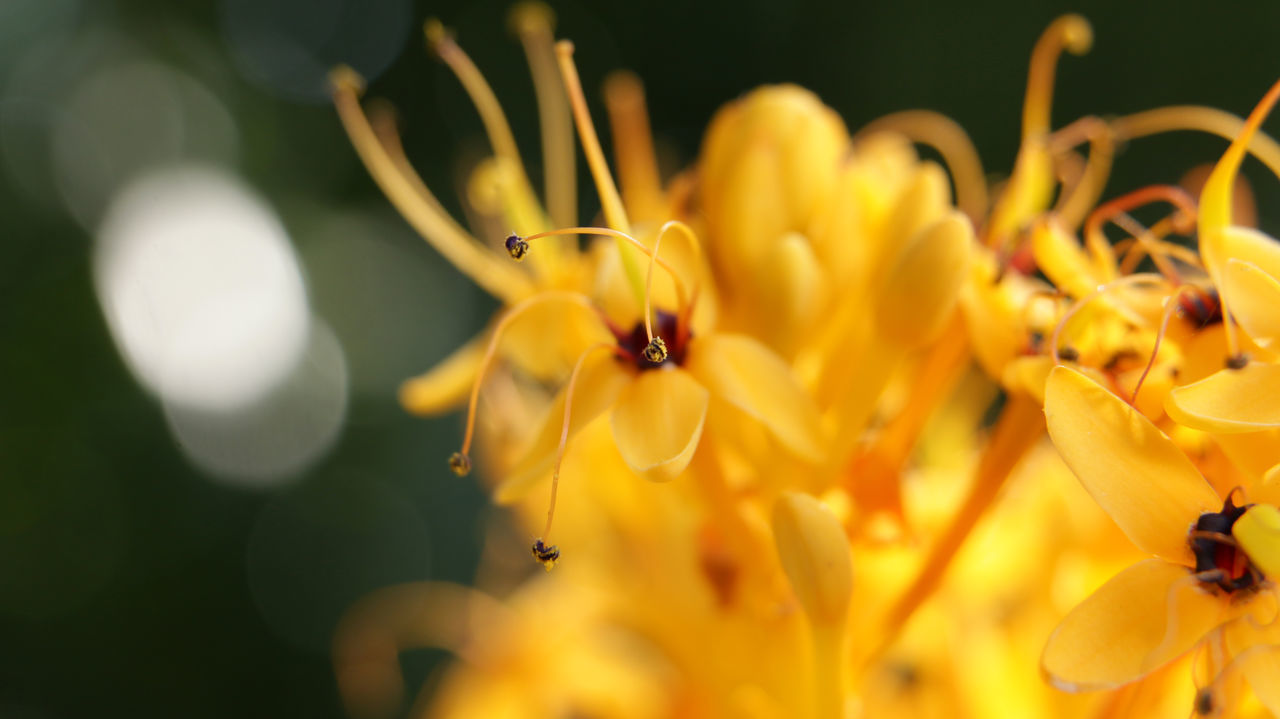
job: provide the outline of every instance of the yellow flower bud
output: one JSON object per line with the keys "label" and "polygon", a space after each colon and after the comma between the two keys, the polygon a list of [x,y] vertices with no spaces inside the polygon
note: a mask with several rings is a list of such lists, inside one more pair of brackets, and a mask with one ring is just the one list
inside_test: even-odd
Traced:
{"label": "yellow flower bud", "polygon": [[834,514],[815,498],[806,494],[786,492],[774,504],[772,523],[776,545],[783,568],[796,595],[814,625],[836,624],[844,621],[852,593],[853,575],[848,540],[841,524]]}

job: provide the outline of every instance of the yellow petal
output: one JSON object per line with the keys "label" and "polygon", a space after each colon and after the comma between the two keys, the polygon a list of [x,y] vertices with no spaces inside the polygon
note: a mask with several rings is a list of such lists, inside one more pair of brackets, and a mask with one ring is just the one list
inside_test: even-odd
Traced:
{"label": "yellow petal", "polygon": [[1234,258],[1228,260],[1224,270],[1221,289],[1231,308],[1231,313],[1255,343],[1264,348],[1271,348],[1280,338],[1280,281],[1260,268],[1255,264]]}
{"label": "yellow petal", "polygon": [[[495,490],[495,501],[504,504],[516,501],[536,483],[550,472],[559,444],[564,419],[566,388],[563,388],[548,408],[524,457]],[[632,376],[629,370],[611,355],[600,355],[584,363],[574,392],[572,411],[570,415],[569,434],[570,438],[614,404],[619,394],[630,381]]]}
{"label": "yellow petal", "polygon": [[1269,504],[1257,504],[1247,510],[1232,527],[1231,532],[1250,559],[1268,577],[1280,578],[1280,510]]}
{"label": "yellow petal", "polygon": [[1033,254],[1037,265],[1053,283],[1057,287],[1076,299],[1090,294],[1101,284],[1112,278],[1100,276],[1079,242],[1050,216],[1035,223],[1031,233]]}
{"label": "yellow petal", "polygon": [[1167,413],[1177,422],[1199,430],[1216,433],[1256,432],[1280,426],[1280,365],[1252,363],[1241,369],[1224,369],[1197,382],[1179,387],[1170,392],[1165,403]]}
{"label": "yellow petal", "polygon": [[693,339],[689,346],[686,367],[712,394],[727,401],[759,421],[787,448],[803,458],[815,460],[821,455],[821,435],[818,412],[812,400],[792,375],[790,368],[774,353],[758,341],[745,335],[713,334]]}
{"label": "yellow petal", "polygon": [[400,404],[410,413],[421,416],[430,416],[451,410],[463,403],[471,389],[487,342],[487,337],[479,337],[470,341],[426,373],[403,381],[399,391]]}
{"label": "yellow petal", "polygon": [[842,524],[832,511],[811,495],[786,491],[775,503],[772,514],[772,524],[777,551],[784,571],[805,612],[815,624],[837,623],[845,621],[852,592],[853,574],[848,539]]}
{"label": "yellow petal", "polygon": [[1221,600],[1202,589],[1187,568],[1157,559],[1150,559],[1133,565],[1114,577],[1069,613],[1050,637],[1041,658],[1042,669],[1056,687],[1070,692],[1111,688],[1136,680],[1187,651],[1220,621]]}
{"label": "yellow petal", "polygon": [[1202,512],[1217,511],[1222,506],[1219,497],[1175,444],[1145,417],[1088,377],[1061,365],[1052,371],[1046,384],[1045,411],[1049,433],[1060,454],[1089,493],[1139,548],[1175,563],[1193,564],[1186,534]]}
{"label": "yellow petal", "polygon": [[633,470],[651,481],[670,481],[687,467],[701,437],[710,395],[689,373],[679,369],[642,371],[620,394],[612,414],[612,425],[614,440],[622,457]]}
{"label": "yellow petal", "polygon": [[1234,622],[1226,628],[1228,650],[1233,657],[1238,669],[1243,675],[1260,702],[1274,715],[1280,716],[1280,624],[1269,622],[1270,615],[1256,622],[1242,621]]}
{"label": "yellow petal", "polygon": [[918,233],[901,253],[876,301],[877,328],[881,336],[910,347],[914,347],[934,340],[944,324],[954,311],[961,286],[967,276],[974,235],[970,220],[958,211],[954,210]]}

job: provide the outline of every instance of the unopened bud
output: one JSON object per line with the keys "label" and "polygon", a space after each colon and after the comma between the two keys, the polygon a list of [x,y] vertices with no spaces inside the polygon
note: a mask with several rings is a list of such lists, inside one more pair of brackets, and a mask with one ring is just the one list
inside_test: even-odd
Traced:
{"label": "unopened bud", "polygon": [[852,593],[853,575],[848,540],[843,527],[837,517],[818,500],[806,494],[786,492],[776,501],[772,514],[772,524],[777,550],[784,570],[796,596],[815,626],[844,622]]}

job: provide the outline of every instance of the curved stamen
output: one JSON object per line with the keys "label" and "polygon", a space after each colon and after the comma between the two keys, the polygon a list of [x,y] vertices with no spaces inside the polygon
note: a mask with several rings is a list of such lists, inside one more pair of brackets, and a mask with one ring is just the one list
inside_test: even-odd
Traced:
{"label": "curved stamen", "polygon": [[577,222],[577,193],[576,164],[571,109],[556,64],[553,33],[554,17],[552,10],[541,2],[522,2],[514,7],[510,14],[511,25],[522,42],[533,79],[538,110],[543,153],[546,206],[552,221],[556,226],[568,226]]}
{"label": "curved stamen", "polygon": [[1163,338],[1166,332],[1170,319],[1179,306],[1179,301],[1182,294],[1189,290],[1199,290],[1193,285],[1182,285],[1168,298],[1159,329],[1148,361],[1134,388],[1129,401],[1129,405],[1136,405],[1136,400],[1145,380],[1153,367]]}
{"label": "curved stamen", "polygon": [[629,359],[615,343],[598,343],[589,347],[580,354],[576,361],[567,384],[565,394],[565,406],[559,442],[557,449],[552,478],[549,505],[543,532],[539,538],[539,542],[550,536],[556,506],[560,473],[568,439],[574,394],[579,376],[587,358],[592,354],[601,350],[610,350],[623,359]]}
{"label": "curved stamen", "polygon": [[613,145],[624,204],[641,219],[658,220],[664,215],[665,208],[643,86],[636,74],[624,71],[615,71],[605,78],[604,98],[613,138]]}
{"label": "curved stamen", "polygon": [[[573,61],[574,45],[567,41],[558,41],[555,47],[558,62],[565,88],[568,94],[580,140],[599,195],[606,223],[612,229],[629,234],[631,229],[626,210],[610,172],[586,103],[577,69]],[[642,282],[634,255],[624,246],[620,246],[623,268],[638,299],[642,293]]]}
{"label": "curved stamen", "polygon": [[330,76],[333,101],[342,123],[353,145],[371,176],[395,207],[416,230],[451,263],[480,287],[508,304],[532,293],[533,287],[528,276],[501,261],[457,224],[447,213],[441,211],[438,201],[424,200],[431,193],[417,175],[406,175],[373,128],[360,105],[358,96],[364,86],[361,78],[352,70],[344,66],[335,69]]}
{"label": "curved stamen", "polygon": [[678,308],[677,318],[686,318],[697,295],[699,286],[696,276],[693,291],[689,292],[678,272],[658,255],[662,237],[669,229],[679,229],[691,239],[700,256],[700,247],[695,236],[686,224],[676,221],[669,221],[660,228],[652,250],[627,233],[608,228],[574,227],[543,232],[525,237],[513,236],[508,239],[508,248],[513,258],[520,259],[527,251],[531,242],[545,237],[571,235],[604,235],[613,237],[629,245],[650,258],[649,267],[643,291],[644,318],[647,339],[652,342],[654,338],[652,331],[650,295],[653,265],[658,264],[670,275],[676,287]]}
{"label": "curved stamen", "polygon": [[1061,354],[1059,348],[1059,343],[1061,334],[1066,325],[1078,312],[1095,299],[1115,289],[1132,285],[1151,284],[1156,285],[1167,284],[1166,279],[1159,275],[1144,273],[1123,277],[1101,286],[1093,292],[1083,297],[1073,304],[1058,322],[1051,336],[1050,345],[1050,353],[1055,365],[1061,364]]}
{"label": "curved stamen", "polygon": [[908,110],[887,115],[874,120],[857,133],[854,139],[855,144],[859,138],[878,131],[892,131],[904,135],[913,142],[927,145],[937,150],[950,171],[955,188],[957,207],[969,217],[976,227],[980,224],[987,210],[989,200],[986,179],[981,160],[968,135],[959,124],[942,114],[929,110]]}
{"label": "curved stamen", "polygon": [[533,296],[517,304],[503,314],[493,330],[487,347],[479,365],[470,395],[464,437],[461,449],[450,458],[450,465],[456,472],[455,463],[461,464],[465,461],[466,470],[470,468],[469,451],[473,438],[480,388],[491,365],[503,333],[512,322],[534,306],[554,301],[576,303],[598,314],[598,310],[585,295],[568,291],[546,291]]}
{"label": "curved stamen", "polygon": [[495,154],[501,162],[515,173],[515,206],[520,208],[519,225],[526,230],[546,226],[546,221],[534,194],[516,144],[511,128],[494,92],[470,58],[453,39],[438,20],[430,19],[424,25],[424,34],[430,48],[453,72],[471,99],[479,115]]}
{"label": "curved stamen", "polygon": [[1076,55],[1082,55],[1090,49],[1092,42],[1092,31],[1088,22],[1080,15],[1070,14],[1058,18],[1045,30],[1034,47],[1030,64],[1023,116],[1023,142],[1033,137],[1048,134],[1051,124],[1050,115],[1057,61],[1064,49]]}
{"label": "curved stamen", "polygon": [[1090,144],[1088,159],[1080,176],[1072,187],[1063,189],[1055,212],[1064,226],[1073,230],[1078,227],[1088,211],[1100,198],[1111,168],[1114,154],[1114,141],[1112,129],[1098,117],[1086,116],[1055,132],[1050,139],[1050,151],[1057,156],[1086,141]]}
{"label": "curved stamen", "polygon": [[[1233,114],[1216,108],[1186,105],[1157,108],[1113,119],[1110,123],[1118,141],[1125,141],[1173,131],[1197,131],[1215,135],[1233,141],[1244,129],[1245,121]],[[1248,145],[1248,150],[1276,176],[1280,178],[1280,145],[1267,134],[1260,131],[1253,136]]]}
{"label": "curved stamen", "polygon": [[[1089,216],[1085,223],[1084,232],[1087,244],[1096,252],[1109,245],[1101,229],[1105,222],[1110,221],[1122,226],[1129,220],[1122,215],[1131,209],[1153,202],[1166,202],[1177,208],[1181,216],[1175,223],[1188,223],[1197,216],[1197,205],[1194,198],[1180,188],[1170,185],[1152,185],[1125,194],[1100,205]],[[1149,232],[1132,232],[1130,228],[1126,228],[1145,249],[1162,274],[1174,282],[1178,282],[1179,274],[1156,245],[1150,244],[1151,236]]]}

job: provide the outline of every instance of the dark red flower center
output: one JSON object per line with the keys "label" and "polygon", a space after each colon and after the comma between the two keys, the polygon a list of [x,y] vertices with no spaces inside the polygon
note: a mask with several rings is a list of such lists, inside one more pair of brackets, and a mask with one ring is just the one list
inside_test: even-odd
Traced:
{"label": "dark red flower center", "polygon": [[628,333],[616,327],[611,328],[619,347],[638,369],[644,370],[657,368],[671,362],[678,366],[683,363],[687,349],[689,334],[687,330],[682,335],[677,316],[661,311],[657,311],[652,329],[655,337],[663,338],[668,355],[664,361],[656,363],[647,360],[644,353],[650,343],[643,321],[638,321]]}
{"label": "dark red flower center", "polygon": [[1261,575],[1231,535],[1231,530],[1234,524],[1250,505],[1235,506],[1229,494],[1221,511],[1201,514],[1189,536],[1189,543],[1196,560],[1195,572],[1215,579],[1206,579],[1206,584],[1217,587],[1228,593],[1251,588],[1259,582]]}

